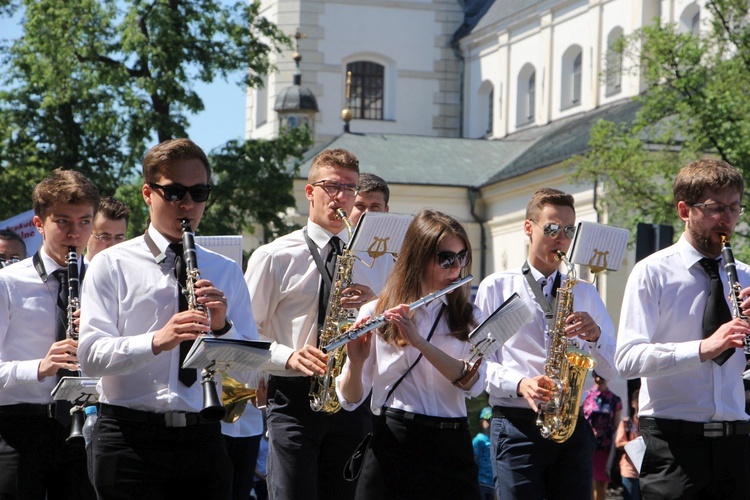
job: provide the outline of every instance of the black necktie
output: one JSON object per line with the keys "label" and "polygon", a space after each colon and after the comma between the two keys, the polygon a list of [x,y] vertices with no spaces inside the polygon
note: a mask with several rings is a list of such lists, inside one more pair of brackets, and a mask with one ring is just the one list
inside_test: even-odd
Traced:
{"label": "black necktie", "polygon": [[[710,290],[702,322],[703,337],[706,338],[710,336],[722,325],[732,319],[729,308],[724,297],[724,292],[719,273],[719,262],[713,259],[703,258],[699,262],[709,276],[710,280]],[[730,348],[721,353],[721,354],[712,360],[721,366],[734,354],[735,348]]]}
{"label": "black necktie", "polygon": [[[188,303],[187,298],[183,292],[186,288],[187,284],[187,276],[182,244],[177,243],[173,243],[168,246],[175,254],[175,276],[179,284],[178,295],[179,311],[188,311]],[[183,363],[187,354],[193,346],[194,341],[182,341],[179,346],[179,365],[178,378],[182,383],[188,387],[192,386],[197,379],[197,371],[194,369],[186,369],[182,368]]]}
{"label": "black necktie", "polygon": [[328,277],[321,276],[321,293],[319,299],[318,328],[322,327],[324,322],[331,289],[331,284],[334,277],[337,256],[341,254],[341,239],[334,235],[328,242],[329,252],[325,261],[325,271]]}

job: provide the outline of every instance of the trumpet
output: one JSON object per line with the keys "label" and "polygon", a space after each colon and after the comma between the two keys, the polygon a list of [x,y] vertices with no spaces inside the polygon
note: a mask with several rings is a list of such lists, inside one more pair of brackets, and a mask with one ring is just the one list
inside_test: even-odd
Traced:
{"label": "trumpet", "polygon": [[[195,284],[200,278],[200,273],[198,269],[194,237],[189,221],[184,218],[181,222],[184,259],[186,270],[186,284],[184,292],[186,296],[189,310],[196,310],[204,313],[211,322],[209,309],[198,302],[195,292]],[[214,378],[216,370],[212,365],[201,370],[201,383],[203,388],[204,402],[203,408],[199,413],[202,420],[206,422],[218,422],[227,414],[218,395]]]}
{"label": "trumpet", "polygon": [[[355,328],[352,328],[343,333],[321,348],[324,353],[334,350],[364,335],[368,332],[382,325],[388,321],[382,313]],[[409,310],[412,311],[418,308],[426,305],[438,298],[449,293],[454,290],[473,280],[473,275],[470,274],[465,277],[457,280],[446,287],[442,289],[427,295],[409,304]]]}

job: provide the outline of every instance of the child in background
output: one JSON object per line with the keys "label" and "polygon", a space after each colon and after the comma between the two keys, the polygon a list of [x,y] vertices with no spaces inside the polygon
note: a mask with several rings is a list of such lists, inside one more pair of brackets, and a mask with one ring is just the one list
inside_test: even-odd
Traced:
{"label": "child in background", "polygon": [[480,489],[483,500],[493,500],[495,496],[490,446],[490,433],[492,413],[492,408],[488,406],[480,411],[479,420],[481,431],[472,439],[475,459],[478,465]]}
{"label": "child in background", "polygon": [[[631,407],[629,411],[629,417],[625,417],[619,424],[615,437],[615,444],[618,449],[624,449],[625,445],[639,436],[638,402],[639,394],[639,390],[635,390],[631,399]],[[624,453],[619,463],[623,486],[623,496],[624,500],[641,500],[639,481],[639,473],[627,453]]]}

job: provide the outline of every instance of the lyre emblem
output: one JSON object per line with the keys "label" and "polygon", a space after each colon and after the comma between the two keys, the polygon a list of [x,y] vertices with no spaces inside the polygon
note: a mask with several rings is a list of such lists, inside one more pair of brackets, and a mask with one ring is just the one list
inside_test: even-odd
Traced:
{"label": "lyre emblem", "polygon": [[373,238],[374,240],[372,244],[368,247],[367,252],[371,258],[375,259],[387,253],[387,243],[390,237],[381,238],[374,236]]}
{"label": "lyre emblem", "polygon": [[605,270],[607,267],[607,256],[609,253],[609,251],[599,251],[596,247],[593,251],[593,255],[589,261],[588,265],[592,273],[596,273]]}

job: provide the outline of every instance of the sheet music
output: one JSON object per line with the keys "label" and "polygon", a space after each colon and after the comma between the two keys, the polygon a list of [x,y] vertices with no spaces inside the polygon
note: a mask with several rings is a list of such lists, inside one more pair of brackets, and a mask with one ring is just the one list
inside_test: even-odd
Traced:
{"label": "sheet music", "polygon": [[349,246],[353,250],[359,252],[367,252],[373,259],[386,253],[396,254],[400,250],[408,227],[414,216],[407,214],[399,214],[383,212],[365,212],[361,217]]}
{"label": "sheet music", "polygon": [[571,263],[591,268],[594,273],[605,269],[616,271],[621,267],[626,251],[629,234],[628,230],[612,226],[585,221],[579,223],[569,254],[569,259]]}
{"label": "sheet music", "polygon": [[73,402],[87,402],[94,403],[98,400],[98,396],[97,386],[100,379],[97,377],[62,377],[51,392],[53,399],[58,400],[65,400]]}
{"label": "sheet music", "polygon": [[272,357],[269,347],[272,343],[264,341],[253,341],[233,339],[224,339],[209,337],[201,337],[194,344],[184,361],[183,367],[188,368],[202,369],[213,365],[221,370],[252,371]]}
{"label": "sheet music", "polygon": [[243,237],[240,235],[227,235],[223,236],[195,236],[195,242],[203,247],[225,256],[235,261],[242,268],[242,259],[243,255],[242,251]]}
{"label": "sheet music", "polygon": [[644,437],[640,436],[627,443],[624,447],[625,451],[635,467],[638,472],[640,471],[646,448]]}
{"label": "sheet music", "polygon": [[498,349],[527,323],[532,319],[531,311],[518,294],[514,293],[507,300],[470,334],[469,340],[475,347],[486,355],[493,353]]}

